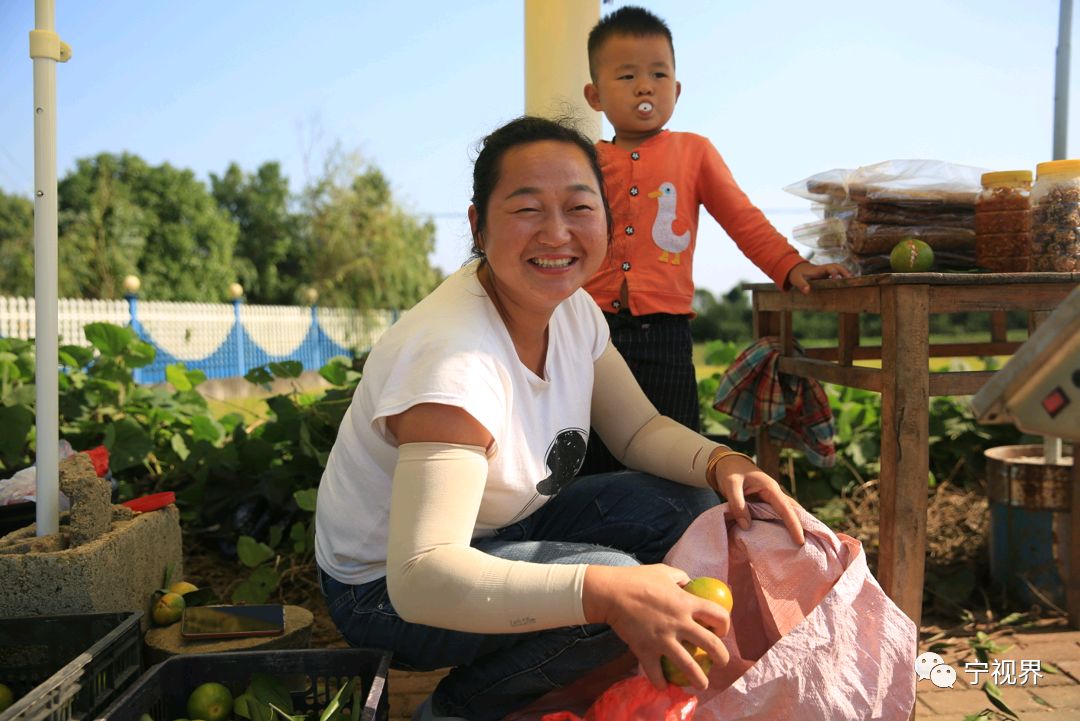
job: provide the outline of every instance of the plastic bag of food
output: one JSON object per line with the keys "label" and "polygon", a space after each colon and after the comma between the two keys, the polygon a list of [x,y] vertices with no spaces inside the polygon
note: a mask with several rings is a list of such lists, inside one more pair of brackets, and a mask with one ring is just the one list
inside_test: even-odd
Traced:
{"label": "plastic bag of food", "polygon": [[976,194],[981,190],[981,177],[985,169],[933,160],[917,159],[885,161],[854,169],[834,169],[815,174],[785,187],[785,191],[817,203],[834,204],[863,201],[973,206]]}
{"label": "plastic bag of food", "polygon": [[968,228],[974,228],[977,223],[973,206],[956,205],[952,206],[935,204],[931,205],[896,202],[892,203],[867,201],[856,205],[854,219],[867,224],[882,224],[915,226],[928,225]]}
{"label": "plastic bag of food", "polygon": [[794,241],[813,249],[808,259],[818,265],[832,263],[843,265],[855,275],[859,275],[858,268],[846,243],[847,228],[846,223],[838,218],[832,217],[799,225],[792,229],[792,237]]}
{"label": "plastic bag of food", "polygon": [[[929,272],[954,272],[971,271],[976,265],[975,253],[974,249],[960,250],[934,250],[934,262]],[[851,260],[858,269],[858,275],[870,275],[891,272],[890,253],[878,254],[858,254],[852,253]]]}
{"label": "plastic bag of food", "polygon": [[796,226],[792,230],[792,239],[805,246],[816,249],[834,249],[841,248],[845,245],[847,232],[847,224],[841,220],[836,218],[827,218],[822,220],[806,223]]}
{"label": "plastic bag of food", "polygon": [[915,226],[880,224],[867,224],[852,220],[847,226],[847,244],[855,254],[888,254],[902,239],[915,238],[925,241],[936,252],[941,250],[974,250],[975,242],[975,229],[937,226],[933,225]]}

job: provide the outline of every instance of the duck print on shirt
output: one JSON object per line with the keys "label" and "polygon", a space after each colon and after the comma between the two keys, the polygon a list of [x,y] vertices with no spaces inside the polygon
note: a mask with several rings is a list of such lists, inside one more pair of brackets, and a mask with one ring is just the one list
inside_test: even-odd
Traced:
{"label": "duck print on shirt", "polygon": [[537,501],[544,496],[554,496],[573,482],[584,461],[587,444],[587,434],[583,429],[569,428],[559,432],[549,446],[545,456],[545,462],[549,475],[536,484],[536,494],[514,517],[507,525],[525,517]]}
{"label": "duck print on shirt", "polygon": [[691,234],[689,224],[677,216],[677,193],[674,183],[664,181],[657,190],[649,193],[648,197],[657,199],[658,209],[652,230],[653,241],[663,251],[659,258],[660,262],[670,262],[673,266],[681,263],[680,255],[689,245]]}

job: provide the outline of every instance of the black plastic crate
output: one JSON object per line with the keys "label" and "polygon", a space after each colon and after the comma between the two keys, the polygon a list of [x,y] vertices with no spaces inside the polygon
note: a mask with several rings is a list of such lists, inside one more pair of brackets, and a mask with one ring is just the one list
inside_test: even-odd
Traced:
{"label": "black plastic crate", "polygon": [[359,678],[364,705],[360,715],[350,714],[352,721],[387,721],[389,704],[387,684],[390,655],[375,649],[331,649],[276,650],[184,655],[175,656],[151,668],[125,693],[100,715],[109,721],[137,721],[146,713],[155,721],[167,721],[187,717],[186,700],[196,686],[206,682],[218,682],[228,687],[235,697],[244,691],[255,673],[266,674],[280,679],[289,687],[297,713],[323,709],[340,689],[352,678]]}
{"label": "black plastic crate", "polygon": [[10,618],[0,619],[0,678],[14,693],[15,703],[0,715],[0,721],[76,721],[93,718],[139,677],[142,670],[142,638],[140,626],[141,612],[123,612]]}

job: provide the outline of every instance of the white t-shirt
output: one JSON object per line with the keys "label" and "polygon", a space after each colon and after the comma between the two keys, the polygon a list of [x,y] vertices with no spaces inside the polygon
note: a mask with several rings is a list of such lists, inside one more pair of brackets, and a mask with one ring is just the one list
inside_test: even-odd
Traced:
{"label": "white t-shirt", "polygon": [[608,343],[608,328],[597,305],[583,289],[558,305],[551,319],[544,379],[521,363],[503,321],[476,277],[475,261],[451,275],[436,290],[410,310],[381,337],[366,361],[363,376],[342,422],[319,488],[316,516],[316,556],[319,566],[339,581],[356,585],[385,576],[391,483],[397,460],[397,443],[386,427],[386,419],[420,403],[438,403],[462,408],[486,428],[495,441],[489,452],[487,482],[474,529],[474,539],[533,514],[574,477],[584,458],[589,429],[594,365]]}

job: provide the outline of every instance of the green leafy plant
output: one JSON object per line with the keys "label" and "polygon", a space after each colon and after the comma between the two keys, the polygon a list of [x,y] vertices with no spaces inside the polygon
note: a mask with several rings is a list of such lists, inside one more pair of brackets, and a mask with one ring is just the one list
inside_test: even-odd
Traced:
{"label": "green leafy plant", "polygon": [[297,713],[289,690],[279,679],[263,674],[254,674],[246,690],[235,699],[233,709],[239,717],[253,721],[333,721],[359,718],[350,710],[360,710],[362,702],[360,686],[353,677],[342,685],[318,715]]}
{"label": "green leafy plant", "polygon": [[[784,473],[801,503],[816,510],[827,523],[843,511],[843,505],[832,502],[845,492],[880,475],[881,419],[881,401],[879,393],[823,383],[833,415],[837,464],[831,468],[819,468],[809,463],[801,452],[790,450],[781,451]],[[929,485],[947,481],[963,487],[980,483],[985,467],[983,452],[990,447],[1020,443],[1025,437],[1013,425],[979,425],[964,401],[951,397],[938,397],[931,400],[929,429],[930,457]],[[727,433],[727,418],[712,408],[721,377],[719,373],[698,381],[698,392],[703,432],[721,435]],[[715,360],[725,358],[729,350],[720,344]]]}
{"label": "green leafy plant", "polygon": [[6,429],[0,435],[0,471],[10,472],[30,464],[32,451],[36,386],[34,382],[35,361],[33,343],[13,338],[0,338],[0,428]]}
{"label": "green leafy plant", "polygon": [[[284,579],[305,574],[313,552],[316,489],[342,418],[361,375],[353,358],[335,357],[319,371],[332,387],[320,394],[303,394],[295,382],[304,370],[299,362],[283,361],[252,369],[246,376],[250,382],[265,386],[278,379],[293,381],[292,391],[266,399],[268,413],[250,426],[235,412],[215,419],[197,388],[206,379],[204,373],[176,364],[165,369],[168,386],[142,386],[134,382],[134,371],[154,361],[154,349],[128,328],[98,322],[85,327],[90,347],[67,345],[60,348],[60,385],[61,435],[77,449],[103,444],[110,450],[110,468],[119,482],[119,500],[162,490],[175,490],[186,529],[215,539],[249,571],[233,594],[233,601],[261,602],[276,592]],[[33,462],[34,360],[32,343],[0,338],[0,421],[6,432],[0,435],[0,469],[12,472]]]}

